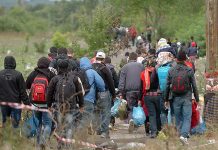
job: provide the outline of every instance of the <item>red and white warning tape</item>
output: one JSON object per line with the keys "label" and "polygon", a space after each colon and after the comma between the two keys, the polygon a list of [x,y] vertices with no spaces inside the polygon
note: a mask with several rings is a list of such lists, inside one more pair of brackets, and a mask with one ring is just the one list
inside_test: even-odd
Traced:
{"label": "red and white warning tape", "polygon": [[[48,112],[52,117],[52,113],[47,109],[44,109],[38,108],[32,105],[31,106],[18,103],[4,102],[0,102],[0,105],[13,107],[13,108],[25,110],[39,111],[44,112]],[[70,143],[74,144],[77,143],[83,146],[89,147],[91,148],[95,148],[99,147],[97,145],[86,142],[81,141],[77,141],[74,139],[68,139],[61,137],[54,131],[54,133],[53,133],[57,140],[62,142],[65,143]],[[106,150],[105,148],[104,150]]]}

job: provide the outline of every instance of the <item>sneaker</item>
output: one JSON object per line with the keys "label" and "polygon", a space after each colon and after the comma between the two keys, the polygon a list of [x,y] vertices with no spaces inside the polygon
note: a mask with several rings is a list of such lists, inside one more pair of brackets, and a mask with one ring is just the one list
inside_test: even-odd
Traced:
{"label": "sneaker", "polygon": [[135,129],[133,119],[130,119],[129,124],[129,128],[128,129],[129,133],[133,133],[134,129]]}
{"label": "sneaker", "polygon": [[182,136],[180,136],[180,142],[184,145],[188,145],[189,144],[187,138],[186,138]]}
{"label": "sneaker", "polygon": [[150,135],[150,138],[156,138],[158,136],[156,135],[158,134],[154,133]]}
{"label": "sneaker", "polygon": [[101,135],[101,138],[104,138],[109,139],[110,137],[108,133],[103,132]]}

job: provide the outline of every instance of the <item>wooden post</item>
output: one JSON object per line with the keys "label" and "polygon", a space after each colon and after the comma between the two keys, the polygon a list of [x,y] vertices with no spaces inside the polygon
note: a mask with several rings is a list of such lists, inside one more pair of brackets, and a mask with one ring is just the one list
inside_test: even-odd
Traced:
{"label": "wooden post", "polygon": [[206,47],[207,63],[207,71],[212,72],[213,72],[218,69],[218,0],[206,0],[207,9],[206,14],[207,23],[206,24]]}

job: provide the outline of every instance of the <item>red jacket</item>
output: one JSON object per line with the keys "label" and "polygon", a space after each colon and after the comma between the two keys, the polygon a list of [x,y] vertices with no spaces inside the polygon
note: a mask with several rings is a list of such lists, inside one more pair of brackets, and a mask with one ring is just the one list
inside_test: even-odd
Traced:
{"label": "red jacket", "polygon": [[145,71],[143,71],[140,76],[142,83],[142,94],[143,96],[142,97],[141,104],[143,108],[145,115],[148,116],[148,110],[146,104],[144,102],[144,97],[146,93],[146,92],[145,88],[146,90],[145,86],[146,88],[145,75]]}
{"label": "red jacket", "polygon": [[135,27],[133,26],[129,28],[129,32],[131,36],[132,37],[136,37],[137,36],[137,32]]}

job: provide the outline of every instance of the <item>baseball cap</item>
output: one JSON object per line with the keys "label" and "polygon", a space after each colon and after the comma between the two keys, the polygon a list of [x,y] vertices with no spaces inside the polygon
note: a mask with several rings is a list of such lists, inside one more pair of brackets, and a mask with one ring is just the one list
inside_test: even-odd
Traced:
{"label": "baseball cap", "polygon": [[104,58],[102,59],[106,58],[106,54],[103,52],[97,52],[96,57],[97,58]]}

